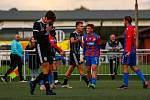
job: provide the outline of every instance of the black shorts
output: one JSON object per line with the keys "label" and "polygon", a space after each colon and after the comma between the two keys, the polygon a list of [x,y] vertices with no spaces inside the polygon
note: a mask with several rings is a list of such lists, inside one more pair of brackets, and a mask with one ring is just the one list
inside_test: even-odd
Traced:
{"label": "black shorts", "polygon": [[46,63],[44,62],[49,62],[51,64],[53,60],[51,54],[50,50],[49,47],[50,49],[49,45],[39,44],[37,44],[37,53],[41,64]]}
{"label": "black shorts", "polygon": [[70,52],[70,65],[74,65],[77,66],[81,64],[80,59],[80,54],[76,54],[72,52]]}

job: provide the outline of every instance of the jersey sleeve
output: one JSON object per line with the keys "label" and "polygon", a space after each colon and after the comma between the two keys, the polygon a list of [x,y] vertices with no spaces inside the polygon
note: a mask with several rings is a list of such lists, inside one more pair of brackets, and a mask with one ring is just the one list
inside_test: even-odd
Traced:
{"label": "jersey sleeve", "polygon": [[73,34],[72,32],[70,35],[70,38],[74,38],[75,36],[74,32]]}
{"label": "jersey sleeve", "polygon": [[85,57],[86,47],[86,34],[84,34],[83,37],[82,45],[83,47],[83,54]]}
{"label": "jersey sleeve", "polygon": [[46,30],[41,31],[41,26],[39,22],[35,22],[33,26],[33,36],[35,39],[36,41],[40,36],[41,35],[42,35],[46,33]]}
{"label": "jersey sleeve", "polygon": [[100,36],[97,36],[96,44],[98,45],[98,48],[100,48],[101,40]]}
{"label": "jersey sleeve", "polygon": [[49,40],[51,47],[55,49],[58,53],[62,52],[62,49],[59,47],[57,45],[54,41],[55,41],[53,37],[49,34]]}
{"label": "jersey sleeve", "polygon": [[38,38],[38,36],[40,31],[40,27],[39,23],[35,22],[33,26],[33,36],[36,41]]}

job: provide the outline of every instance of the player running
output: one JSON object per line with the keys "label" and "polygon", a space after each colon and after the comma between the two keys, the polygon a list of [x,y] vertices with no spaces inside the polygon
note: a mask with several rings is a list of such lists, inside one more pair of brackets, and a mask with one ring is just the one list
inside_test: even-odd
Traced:
{"label": "player running", "polygon": [[129,75],[128,70],[128,66],[130,66],[130,67],[139,77],[142,80],[143,88],[147,88],[148,87],[148,83],[149,82],[145,81],[145,79],[142,73],[136,66],[136,35],[135,26],[133,26],[131,25],[132,21],[132,18],[130,16],[126,16],[123,21],[126,28],[125,27],[124,36],[124,51],[122,56],[123,72],[124,72],[123,75],[123,85],[117,88],[123,89],[127,89],[128,87],[128,77]]}

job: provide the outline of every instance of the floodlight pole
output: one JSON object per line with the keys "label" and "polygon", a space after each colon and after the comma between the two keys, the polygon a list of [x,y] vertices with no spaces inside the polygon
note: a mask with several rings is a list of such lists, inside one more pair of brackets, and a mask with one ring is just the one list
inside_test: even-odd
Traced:
{"label": "floodlight pole", "polygon": [[135,22],[136,34],[136,46],[138,50],[139,46],[139,42],[138,44],[139,40],[138,42],[139,38],[139,34],[138,31],[139,33],[138,28],[138,0],[135,0]]}

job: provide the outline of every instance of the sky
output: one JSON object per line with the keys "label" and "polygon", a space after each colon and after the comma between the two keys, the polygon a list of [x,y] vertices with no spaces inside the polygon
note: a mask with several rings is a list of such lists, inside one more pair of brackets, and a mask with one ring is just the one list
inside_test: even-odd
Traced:
{"label": "sky", "polygon": [[[127,9],[134,9],[135,5],[135,0],[0,0],[1,1],[0,6],[0,10],[8,10],[12,8],[17,8],[19,10],[73,10],[77,8],[80,8],[81,5],[91,10],[112,10]],[[150,0],[138,0],[139,9],[150,9]]]}

